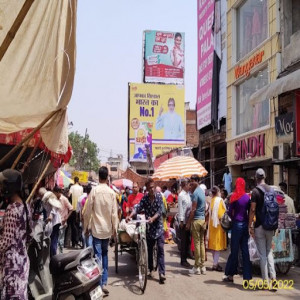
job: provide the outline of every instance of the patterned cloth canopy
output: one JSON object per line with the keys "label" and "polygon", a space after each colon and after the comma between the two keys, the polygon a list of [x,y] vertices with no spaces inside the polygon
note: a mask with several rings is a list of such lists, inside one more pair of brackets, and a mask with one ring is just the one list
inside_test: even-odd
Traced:
{"label": "patterned cloth canopy", "polygon": [[152,177],[155,180],[167,180],[173,178],[177,179],[190,177],[193,175],[197,175],[200,177],[205,177],[208,173],[205,168],[201,164],[201,163],[192,157],[182,156],[178,156],[169,159],[160,165],[158,169],[155,172]]}

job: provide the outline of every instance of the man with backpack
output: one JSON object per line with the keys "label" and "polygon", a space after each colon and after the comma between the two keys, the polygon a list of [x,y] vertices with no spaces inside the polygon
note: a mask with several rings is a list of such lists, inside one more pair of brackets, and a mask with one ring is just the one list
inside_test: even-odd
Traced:
{"label": "man with backpack", "polygon": [[[251,204],[249,219],[249,234],[255,239],[260,258],[260,266],[265,288],[267,286],[273,290],[275,290],[276,282],[276,274],[273,255],[271,247],[273,235],[278,226],[279,207],[276,200],[276,196],[274,190],[270,186],[265,183],[265,173],[263,169],[259,168],[256,172],[255,177],[256,177],[257,185],[252,191]],[[268,274],[270,274],[271,284],[270,283]],[[255,224],[253,221],[255,215]]]}

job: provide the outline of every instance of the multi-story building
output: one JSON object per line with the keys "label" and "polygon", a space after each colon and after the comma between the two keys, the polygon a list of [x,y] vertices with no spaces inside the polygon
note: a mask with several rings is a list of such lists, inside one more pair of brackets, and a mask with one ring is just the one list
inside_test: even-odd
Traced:
{"label": "multi-story building", "polygon": [[271,99],[264,98],[256,102],[249,99],[254,93],[277,79],[281,69],[281,54],[279,1],[273,0],[229,0],[227,14],[227,126],[226,130],[227,152],[227,163],[234,179],[239,176],[245,177],[248,185],[254,185],[254,178],[255,170],[259,167],[263,167],[266,172],[268,183],[279,183],[279,166],[272,164],[273,154],[273,147],[275,143],[275,119],[278,108],[278,97]]}
{"label": "multi-story building", "polygon": [[115,157],[111,155],[107,160],[107,164],[109,167],[110,174],[113,180],[116,179],[120,178],[123,171],[123,155],[119,154],[115,156]]}

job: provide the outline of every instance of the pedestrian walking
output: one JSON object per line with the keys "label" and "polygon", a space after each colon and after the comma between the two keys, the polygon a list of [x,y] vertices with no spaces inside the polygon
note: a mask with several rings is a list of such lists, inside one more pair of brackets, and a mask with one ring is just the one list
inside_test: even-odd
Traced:
{"label": "pedestrian walking", "polygon": [[[278,226],[278,219],[279,211],[274,191],[271,188],[265,181],[265,173],[263,169],[259,168],[256,172],[255,177],[256,177],[257,185],[252,191],[250,215],[249,218],[249,232],[255,240],[260,258],[260,266],[263,280],[270,284],[271,289],[275,290],[276,282],[276,272],[275,270],[273,253],[271,248],[274,231]],[[255,215],[255,224],[253,221]],[[268,280],[271,279],[271,282]]]}
{"label": "pedestrian walking", "polygon": [[5,212],[3,226],[0,230],[0,294],[2,300],[19,299],[23,300],[28,299],[27,291],[29,271],[29,260],[26,248],[26,245],[30,238],[30,219],[29,210],[22,193],[22,176],[20,172],[11,169],[7,169],[0,173],[0,183],[2,187],[3,196],[9,199],[9,204]]}
{"label": "pedestrian walking", "polygon": [[222,272],[223,270],[219,263],[220,251],[225,250],[226,248],[226,234],[222,227],[221,228],[220,220],[225,213],[226,209],[223,199],[221,197],[220,190],[216,185],[212,189],[212,195],[211,204],[209,210],[209,215],[208,238],[208,249],[212,250],[213,258],[213,263],[212,270]]}
{"label": "pedestrian walking", "polygon": [[43,187],[39,189],[39,194],[43,195],[42,200],[46,213],[46,223],[51,223],[52,231],[50,237],[51,242],[50,243],[50,257],[52,257],[57,254],[57,250],[58,244],[59,234],[61,223],[61,215],[59,211],[62,207],[61,203],[53,192],[49,191],[48,191]]}
{"label": "pedestrian walking", "polygon": [[249,217],[250,203],[250,199],[249,195],[245,192],[245,180],[239,177],[236,181],[234,194],[231,194],[228,214],[232,220],[231,243],[231,252],[228,258],[225,269],[225,275],[222,281],[229,282],[233,282],[233,276],[238,273],[238,263],[239,249],[242,253],[243,271],[243,280],[252,280],[252,267],[249,256],[248,241],[249,237],[248,228]]}
{"label": "pedestrian walking", "polygon": [[206,267],[204,266],[205,258],[205,246],[204,237],[206,228],[205,215],[205,210],[206,204],[205,195],[199,184],[200,179],[198,175],[193,175],[189,184],[189,188],[191,193],[192,207],[189,219],[186,225],[186,231],[191,229],[194,242],[195,254],[195,260],[194,267],[188,272],[191,274],[195,274],[199,275],[201,274],[206,275]]}
{"label": "pedestrian walking", "polygon": [[188,181],[186,180],[182,180],[181,182],[181,186],[182,190],[179,195],[178,198],[178,217],[180,224],[179,223],[180,232],[181,246],[180,250],[181,254],[181,265],[185,267],[190,267],[190,265],[187,260],[188,257],[190,252],[191,242],[190,235],[190,231],[186,229],[186,223],[187,221],[185,216],[188,209],[190,208],[191,204],[191,199],[189,194],[189,190]]}
{"label": "pedestrian walking", "polygon": [[108,248],[109,240],[112,236],[116,237],[116,233],[118,226],[119,219],[118,218],[118,209],[114,191],[108,186],[108,168],[103,166],[99,170],[99,185],[93,188],[89,195],[83,217],[84,219],[84,231],[88,237],[90,227],[92,232],[93,240],[94,253],[100,260],[102,262],[103,272],[100,284],[104,294],[108,295],[109,293],[107,288],[108,276]]}
{"label": "pedestrian walking", "polygon": [[61,225],[59,229],[58,244],[59,249],[60,253],[63,253],[64,244],[65,238],[65,234],[67,226],[67,221],[72,213],[73,209],[73,207],[70,203],[68,199],[63,195],[61,190],[62,189],[57,186],[55,186],[53,190],[53,194],[54,193],[61,204],[61,209],[59,209],[59,211],[61,218]]}
{"label": "pedestrian walking", "polygon": [[69,196],[72,200],[73,211],[69,219],[69,223],[71,228],[71,235],[72,247],[76,247],[78,245],[79,241],[79,217],[76,211],[77,210],[77,206],[78,200],[83,193],[83,188],[79,183],[79,178],[75,176],[74,181],[74,185],[71,186],[69,192]]}
{"label": "pedestrian walking", "polygon": [[163,202],[162,209],[162,216],[163,224],[164,234],[165,244],[167,244],[169,240],[169,236],[170,234],[167,222],[167,213],[168,207],[166,199],[162,191],[161,187],[157,186],[156,185],[155,191],[156,193],[160,193],[162,197]]}
{"label": "pedestrian walking", "polygon": [[153,248],[156,242],[157,244],[157,254],[159,277],[159,281],[162,285],[166,279],[165,272],[164,244],[164,233],[162,219],[162,212],[163,202],[161,194],[154,192],[154,182],[151,178],[146,183],[146,187],[148,194],[146,194],[140,202],[140,203],[135,206],[134,210],[126,219],[127,223],[135,214],[138,214],[142,211],[144,211],[145,216],[149,223],[146,234],[147,241],[148,257],[148,267],[150,271],[150,277],[154,278],[153,257]]}
{"label": "pedestrian walking", "polygon": [[89,247],[93,245],[92,240],[91,230],[89,230],[89,234],[87,237],[83,229],[84,227],[83,223],[84,225],[83,212],[84,214],[85,205],[88,201],[88,197],[92,189],[92,187],[89,183],[88,185],[84,187],[84,191],[83,195],[79,198],[77,208],[77,212],[79,215],[80,224],[80,228],[82,228],[82,236],[81,236],[83,247]]}

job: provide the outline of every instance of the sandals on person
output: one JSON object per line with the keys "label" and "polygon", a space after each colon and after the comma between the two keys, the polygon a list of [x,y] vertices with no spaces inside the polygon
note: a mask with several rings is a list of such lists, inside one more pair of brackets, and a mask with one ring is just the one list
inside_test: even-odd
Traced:
{"label": "sandals on person", "polygon": [[222,272],[223,270],[221,266],[219,265],[215,266],[213,266],[212,269],[214,271]]}
{"label": "sandals on person", "polygon": [[224,276],[223,278],[223,282],[233,283],[234,282],[233,277],[231,278],[228,276]]}

